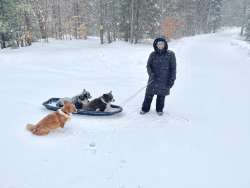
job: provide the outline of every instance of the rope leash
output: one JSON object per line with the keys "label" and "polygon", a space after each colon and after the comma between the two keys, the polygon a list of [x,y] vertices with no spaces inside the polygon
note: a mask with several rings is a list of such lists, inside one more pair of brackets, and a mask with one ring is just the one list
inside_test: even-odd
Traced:
{"label": "rope leash", "polygon": [[121,106],[124,106],[125,105],[135,97],[139,94],[147,87],[153,83],[153,80],[151,81],[145,86],[144,86],[138,90],[136,91],[138,92],[136,92],[121,103]]}

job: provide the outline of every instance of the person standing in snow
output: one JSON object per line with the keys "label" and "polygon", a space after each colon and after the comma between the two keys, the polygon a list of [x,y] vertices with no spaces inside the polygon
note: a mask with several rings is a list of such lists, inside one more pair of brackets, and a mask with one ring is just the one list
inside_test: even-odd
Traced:
{"label": "person standing in snow", "polygon": [[164,104],[165,102],[165,97],[170,94],[170,90],[173,86],[176,78],[176,60],[175,53],[169,50],[168,51],[168,46],[167,42],[164,37],[156,38],[153,44],[154,50],[150,55],[148,59],[147,66],[147,70],[149,77],[148,83],[146,91],[145,97],[140,114],[143,115],[149,112],[150,108],[154,95],[157,95],[156,106],[156,110],[158,115],[163,115]]}

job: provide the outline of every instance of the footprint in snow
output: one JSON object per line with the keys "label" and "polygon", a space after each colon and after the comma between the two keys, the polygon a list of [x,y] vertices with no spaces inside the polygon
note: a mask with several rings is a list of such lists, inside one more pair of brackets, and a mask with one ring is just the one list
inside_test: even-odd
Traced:
{"label": "footprint in snow", "polygon": [[92,154],[96,154],[96,144],[93,142],[89,144],[89,150]]}
{"label": "footprint in snow", "polygon": [[124,166],[127,162],[127,161],[123,159],[124,160],[120,160],[120,164],[119,167],[121,168],[125,167]]}
{"label": "footprint in snow", "polygon": [[89,144],[90,149],[91,148],[95,148],[96,146],[97,145],[93,142]]}

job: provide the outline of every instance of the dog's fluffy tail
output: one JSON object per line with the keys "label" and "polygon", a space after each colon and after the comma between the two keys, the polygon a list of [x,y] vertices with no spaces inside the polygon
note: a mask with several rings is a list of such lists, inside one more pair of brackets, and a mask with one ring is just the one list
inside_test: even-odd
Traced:
{"label": "dog's fluffy tail", "polygon": [[31,132],[33,132],[34,128],[35,130],[35,125],[31,124],[27,124],[26,127],[27,130]]}

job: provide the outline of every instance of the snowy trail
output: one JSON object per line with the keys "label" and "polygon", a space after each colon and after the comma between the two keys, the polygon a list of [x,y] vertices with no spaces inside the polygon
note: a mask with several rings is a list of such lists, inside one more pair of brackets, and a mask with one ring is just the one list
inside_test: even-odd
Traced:
{"label": "snowy trail", "polygon": [[25,130],[25,124],[35,122],[49,112],[39,105],[50,97],[70,96],[79,93],[83,87],[87,89],[96,97],[106,91],[113,90],[117,104],[121,103],[145,84],[147,79],[145,64],[149,54],[152,49],[151,45],[138,45],[134,46],[121,42],[117,42],[111,45],[100,46],[95,38],[84,41],[54,41],[49,44],[35,44],[29,48],[0,51],[0,78],[1,82],[0,96],[2,100],[0,142],[1,153],[0,162],[0,188],[42,188],[46,187],[77,188],[87,187],[92,188],[164,188],[168,187],[179,188],[250,188],[250,153],[249,149],[250,143],[250,63],[249,49],[245,43],[237,39],[236,30],[230,30],[211,35],[203,35],[181,39],[170,43],[170,48],[176,52],[178,67],[178,79],[171,95],[166,100],[166,114],[162,117],[158,117],[155,112],[154,102],[152,110],[148,115],[142,116],[138,114],[144,95],[144,91],[124,106],[124,114],[112,117],[98,117],[74,116],[64,129],[55,131],[46,137],[35,137]]}

